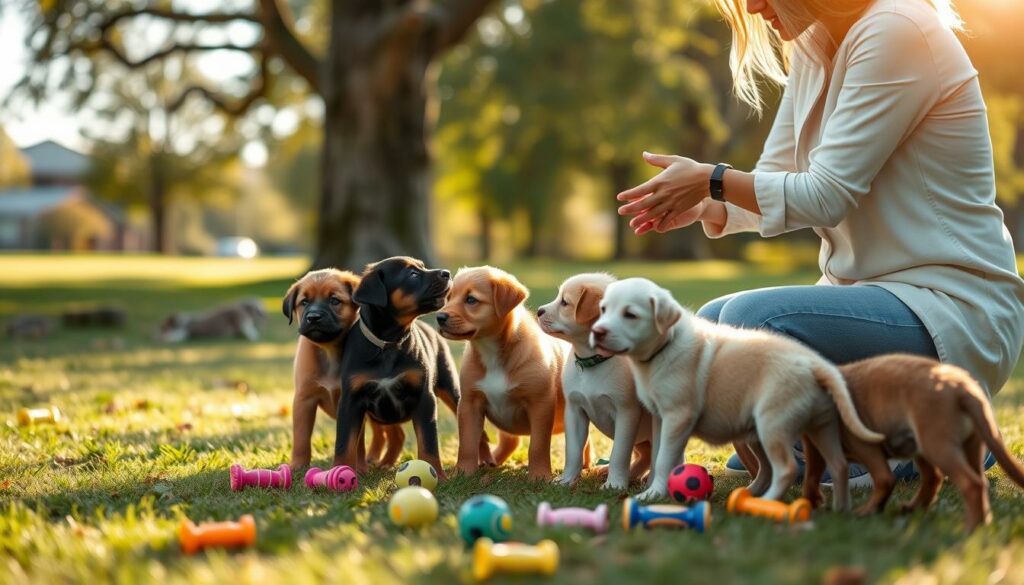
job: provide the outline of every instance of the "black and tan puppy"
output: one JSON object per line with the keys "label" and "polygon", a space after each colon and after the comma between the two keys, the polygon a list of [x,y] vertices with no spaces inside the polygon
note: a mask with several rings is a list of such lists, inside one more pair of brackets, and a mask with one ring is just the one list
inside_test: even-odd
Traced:
{"label": "black and tan puppy", "polygon": [[444,303],[451,284],[451,274],[448,270],[427,269],[421,261],[406,257],[393,257],[368,266],[354,295],[359,311],[358,325],[346,336],[342,349],[340,369],[341,395],[338,406],[338,423],[334,465],[350,465],[359,473],[367,468],[358,445],[365,419],[384,424],[395,424],[411,420],[416,434],[419,458],[430,463],[443,479],[444,474],[439,455],[436,396],[454,407],[459,400],[459,387],[453,359],[446,343],[437,332],[416,317],[438,310]]}
{"label": "black and tan puppy", "polygon": [[[353,299],[353,293],[359,282],[359,277],[351,272],[332,269],[323,269],[309,272],[290,287],[283,300],[282,309],[290,324],[297,318],[299,322],[299,337],[294,360],[293,437],[291,464],[295,468],[307,466],[311,458],[311,439],[318,407],[333,419],[336,415],[340,391],[340,351],[345,335],[357,319],[358,308]],[[393,465],[399,456],[406,436],[399,425],[387,426],[372,424],[372,439],[369,456],[370,460],[383,465]]]}

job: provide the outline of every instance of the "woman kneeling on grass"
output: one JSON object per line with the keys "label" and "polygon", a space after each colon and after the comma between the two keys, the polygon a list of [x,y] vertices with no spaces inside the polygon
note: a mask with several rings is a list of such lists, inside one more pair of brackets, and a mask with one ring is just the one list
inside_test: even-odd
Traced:
{"label": "woman kneeling on grass", "polygon": [[[996,203],[991,142],[977,74],[955,34],[962,24],[949,0],[715,0],[733,32],[732,59],[735,93],[759,112],[763,101],[757,82],[763,77],[785,85],[780,106],[757,166],[749,173],[684,158],[644,153],[645,161],[664,170],[647,182],[617,195],[635,233],[663,232],[701,221],[708,237],[715,238],[742,231],[758,231],[765,238],[809,226],[822,240],[819,263],[823,275],[815,286],[791,286],[738,292],[709,302],[697,314],[710,320],[748,328],[764,327],[797,338],[838,364],[895,351],[928,356],[966,368],[993,394],[1006,382],[1021,352],[1024,329],[1024,281],[1018,276],[1012,242]],[[852,466],[851,486],[871,482],[863,468]],[[727,464],[727,471],[746,472],[736,455]],[[897,478],[913,476],[911,463],[896,469]],[[749,464],[745,446],[736,449]]]}

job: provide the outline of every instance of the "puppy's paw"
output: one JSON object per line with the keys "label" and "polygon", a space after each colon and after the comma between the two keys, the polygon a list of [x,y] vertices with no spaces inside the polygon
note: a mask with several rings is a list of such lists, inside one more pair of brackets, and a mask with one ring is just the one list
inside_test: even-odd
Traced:
{"label": "puppy's paw", "polygon": [[636,496],[635,500],[642,502],[651,502],[667,498],[667,490],[655,486],[651,486],[643,492]]}
{"label": "puppy's paw", "polygon": [[530,470],[527,477],[531,480],[537,480],[550,481],[552,478],[552,472],[549,470]]}
{"label": "puppy's paw", "polygon": [[628,489],[629,482],[620,478],[610,478],[601,486],[601,490],[621,492]]}
{"label": "puppy's paw", "polygon": [[570,487],[576,483],[578,479],[578,474],[567,474],[563,473],[563,474],[557,477],[553,481],[553,483],[565,487]]}

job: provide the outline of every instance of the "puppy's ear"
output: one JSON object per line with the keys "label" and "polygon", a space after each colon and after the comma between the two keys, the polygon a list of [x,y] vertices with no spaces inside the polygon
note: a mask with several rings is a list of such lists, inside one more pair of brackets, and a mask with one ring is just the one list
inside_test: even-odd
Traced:
{"label": "puppy's ear", "polygon": [[380,271],[376,270],[372,270],[365,274],[353,293],[353,300],[360,305],[366,305],[378,307],[386,307],[388,303],[388,296],[387,289]]}
{"label": "puppy's ear", "polygon": [[294,317],[294,311],[300,287],[299,282],[295,282],[288,290],[283,300],[282,307],[282,312],[288,319],[289,326],[292,324]]}
{"label": "puppy's ear", "polygon": [[502,277],[494,278],[492,282],[492,289],[495,312],[499,318],[503,318],[517,306],[526,300],[528,296],[528,289],[512,276],[508,275]]}
{"label": "puppy's ear", "polygon": [[650,301],[657,331],[659,335],[664,333],[678,322],[682,315],[682,310],[678,304],[666,290],[660,290],[654,295],[650,297]]}
{"label": "puppy's ear", "polygon": [[576,305],[574,316],[576,322],[580,324],[587,324],[596,320],[600,315],[600,310],[599,305],[602,295],[599,291],[590,287],[583,287],[581,291],[581,295]]}

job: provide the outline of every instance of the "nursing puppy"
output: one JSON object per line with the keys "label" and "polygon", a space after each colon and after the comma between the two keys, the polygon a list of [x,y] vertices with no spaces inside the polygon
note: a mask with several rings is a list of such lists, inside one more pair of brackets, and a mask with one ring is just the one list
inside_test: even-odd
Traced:
{"label": "nursing puppy", "polygon": [[[559,481],[564,484],[574,483],[582,473],[590,422],[614,441],[604,489],[626,489],[631,480],[639,479],[650,467],[651,445],[651,415],[640,403],[637,397],[629,359],[624,356],[602,356],[595,353],[589,342],[591,328],[599,317],[599,305],[607,286],[616,279],[608,274],[578,274],[564,281],[555,300],[538,309],[539,322],[545,333],[572,343],[573,354],[568,355],[562,371],[562,383],[565,400],[564,422],[566,451],[564,471]],[[631,456],[635,452],[637,460],[631,465]]]}
{"label": "nursing puppy", "polygon": [[466,474],[478,470],[481,460],[489,464],[486,441],[476,439],[482,434],[485,416],[499,429],[498,444],[493,453],[493,463],[500,465],[515,451],[523,434],[530,437],[528,468],[530,478],[551,479],[550,445],[551,435],[562,431],[564,402],[561,384],[562,366],[570,349],[567,343],[544,335],[534,316],[523,305],[528,295],[527,289],[509,273],[486,266],[474,268],[463,268],[456,275],[448,301],[437,316],[441,332],[448,339],[468,341],[460,373],[463,396],[458,408],[459,444],[458,469]]}
{"label": "nursing puppy", "polygon": [[340,363],[341,392],[337,413],[338,423],[334,465],[350,465],[358,472],[366,471],[365,458],[359,449],[365,419],[382,424],[396,424],[411,420],[417,437],[418,458],[430,463],[442,479],[446,476],[440,460],[437,421],[437,395],[456,409],[459,399],[459,386],[454,374],[455,366],[447,344],[436,331],[416,318],[441,308],[451,285],[451,276],[448,270],[427,269],[421,261],[406,257],[392,257],[368,266],[352,296],[359,308],[359,318],[342,345]]}
{"label": "nursing puppy", "polygon": [[259,299],[245,299],[201,313],[174,313],[165,318],[159,328],[157,336],[161,341],[174,343],[198,339],[208,339],[228,337],[244,338],[250,341],[257,341],[260,335],[259,329],[266,317]]}
{"label": "nursing puppy", "polygon": [[[282,302],[282,311],[291,324],[297,318],[299,322],[299,336],[293,365],[294,393],[292,410],[293,426],[293,442],[291,466],[297,468],[309,465],[311,458],[311,439],[318,407],[334,420],[340,395],[340,347],[345,335],[358,317],[358,309],[352,297],[360,278],[351,272],[332,269],[323,269],[309,272],[289,288]],[[406,436],[399,425],[386,426],[371,422],[372,439],[368,457],[372,463],[387,466],[393,465],[399,456]]]}
{"label": "nursing puppy", "polygon": [[[964,499],[967,531],[991,521],[987,481],[983,464],[986,446],[1012,481],[1024,488],[1024,466],[1010,454],[1003,442],[985,392],[967,372],[960,368],[918,356],[896,354],[866,359],[840,367],[859,415],[866,425],[885,436],[883,443],[867,443],[845,428],[842,432],[843,444],[851,460],[864,464],[871,475],[874,486],[872,496],[856,513],[864,515],[883,511],[896,483],[887,460],[913,458],[921,476],[921,485],[912,500],[903,506],[904,511],[928,507],[933,503],[946,475],[955,484]],[[818,487],[823,471],[820,453],[813,447],[806,449],[807,465],[804,493],[815,505],[822,500]]]}
{"label": "nursing puppy", "polygon": [[591,342],[601,355],[627,355],[632,361],[638,397],[654,416],[654,471],[649,487],[639,497],[646,500],[665,496],[670,469],[682,462],[686,445],[692,435],[712,444],[747,441],[760,463],[750,489],[756,495],[778,501],[796,480],[797,468],[791,445],[803,435],[822,452],[834,479],[834,508],[847,509],[849,502],[848,467],[840,441],[836,411],[859,438],[877,442],[884,437],[865,428],[857,415],[839,370],[812,350],[796,341],[761,330],[743,330],[702,320],[680,306],[668,292],[646,279],[632,278],[610,284],[600,305],[602,314],[592,329]]}

